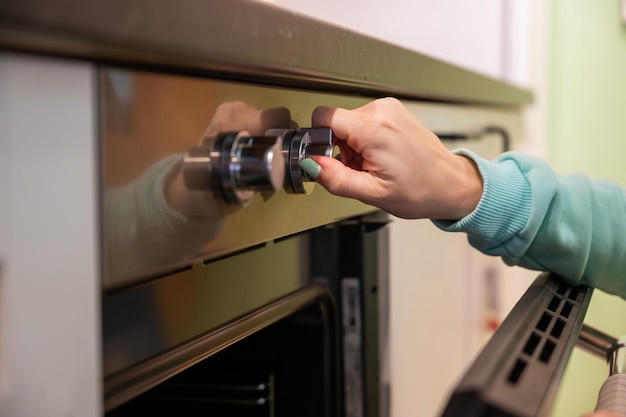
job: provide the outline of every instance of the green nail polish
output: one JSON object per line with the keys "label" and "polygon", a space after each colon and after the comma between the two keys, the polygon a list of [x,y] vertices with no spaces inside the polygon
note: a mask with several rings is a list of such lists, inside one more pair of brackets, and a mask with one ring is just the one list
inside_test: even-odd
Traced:
{"label": "green nail polish", "polygon": [[301,169],[305,172],[312,178],[314,179],[318,177],[321,171],[321,166],[318,164],[313,160],[309,158],[308,158],[301,160],[300,165]]}

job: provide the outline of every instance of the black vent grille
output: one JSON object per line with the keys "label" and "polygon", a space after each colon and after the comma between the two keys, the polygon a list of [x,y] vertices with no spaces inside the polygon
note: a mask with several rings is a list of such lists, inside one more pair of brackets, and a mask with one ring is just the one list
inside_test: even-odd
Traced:
{"label": "black vent grille", "polygon": [[537,321],[535,327],[531,332],[517,359],[511,368],[506,381],[511,384],[516,384],[520,381],[529,362],[538,361],[546,364],[550,363],[551,358],[567,324],[575,305],[578,301],[579,294],[581,294],[581,288],[569,286],[566,284],[560,283],[546,308]]}
{"label": "black vent grille", "polygon": [[462,416],[471,417],[532,417],[545,414],[551,407],[554,395],[579,334],[592,293],[591,289],[585,286],[571,286],[557,276],[545,273],[539,276],[520,299],[494,334],[454,391],[443,414],[444,417]]}

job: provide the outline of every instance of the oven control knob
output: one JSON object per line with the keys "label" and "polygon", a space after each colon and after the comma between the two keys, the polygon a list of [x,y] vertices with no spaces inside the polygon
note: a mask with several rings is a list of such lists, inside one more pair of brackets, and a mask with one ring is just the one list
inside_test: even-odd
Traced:
{"label": "oven control knob", "polygon": [[219,190],[227,203],[245,205],[249,203],[258,191],[276,190],[283,185],[285,173],[285,165],[280,138],[275,136],[252,136],[246,131],[221,134],[207,145],[189,149],[183,159],[183,176],[187,187],[194,190]]}
{"label": "oven control knob", "polygon": [[311,193],[316,183],[300,167],[300,161],[314,155],[333,157],[334,146],[332,138],[333,134],[331,128],[302,128],[297,130],[291,129],[270,129],[265,132],[266,135],[279,137],[282,143],[282,150],[285,162],[285,173],[284,188],[288,193],[305,194]]}

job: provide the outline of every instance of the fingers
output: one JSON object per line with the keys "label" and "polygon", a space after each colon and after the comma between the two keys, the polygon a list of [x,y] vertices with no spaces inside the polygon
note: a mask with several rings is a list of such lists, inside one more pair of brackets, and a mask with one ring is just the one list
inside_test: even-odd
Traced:
{"label": "fingers", "polygon": [[357,109],[353,111],[341,108],[337,108],[324,106],[320,106],[315,109],[312,114],[312,127],[331,127],[337,143],[344,141],[353,149],[357,152],[361,152],[362,148],[355,139],[361,138],[360,131],[364,125],[362,116]]}
{"label": "fingers", "polygon": [[357,153],[344,142],[338,142],[337,146],[340,152],[338,158],[343,164],[351,168],[359,171],[363,169],[363,159],[361,155]]}
{"label": "fingers", "polygon": [[245,119],[249,118],[249,114],[257,110],[241,101],[234,101],[220,104],[213,115],[204,133],[204,136],[212,137],[221,133],[240,130],[243,130],[246,124]]}
{"label": "fingers", "polygon": [[350,137],[353,130],[354,119],[352,111],[346,109],[324,106],[320,106],[315,109],[312,114],[312,127],[332,127],[336,136],[345,140],[346,138]]}
{"label": "fingers", "polygon": [[417,218],[460,219],[474,210],[482,194],[482,178],[473,162],[448,150],[434,134],[427,128],[397,99],[385,98],[372,101],[361,107],[353,110],[329,107],[319,107],[312,113],[312,125],[331,127],[335,136],[334,140],[341,152],[341,162],[324,158],[315,158],[320,167],[316,180],[334,194],[356,199],[378,207],[400,217]]}
{"label": "fingers", "polygon": [[285,107],[277,107],[275,108],[266,109],[256,113],[258,114],[258,119],[252,120],[253,124],[247,128],[252,135],[263,135],[267,129],[278,128],[292,128],[297,127],[297,124],[291,120],[291,115],[289,110]]}
{"label": "fingers", "polygon": [[402,132],[418,130],[426,132],[427,128],[423,130],[420,124],[399,100],[389,97],[375,100],[353,110],[322,106],[315,109],[312,114],[312,126],[331,127],[338,142],[345,141],[356,153],[362,153],[366,147],[388,146],[389,139],[396,141],[403,136]]}
{"label": "fingers", "polygon": [[382,185],[375,176],[363,171],[352,169],[337,159],[328,157],[314,156],[301,162],[302,169],[331,193],[340,196],[357,199],[369,204],[373,204],[376,196],[380,195],[380,190]]}
{"label": "fingers", "polygon": [[216,110],[209,124],[204,133],[204,136],[215,136],[221,133],[245,130],[249,132],[252,136],[258,136],[263,135],[267,129],[276,128],[292,128],[295,124],[291,119],[291,115],[288,109],[284,107],[279,107],[261,110],[240,101],[221,103]]}

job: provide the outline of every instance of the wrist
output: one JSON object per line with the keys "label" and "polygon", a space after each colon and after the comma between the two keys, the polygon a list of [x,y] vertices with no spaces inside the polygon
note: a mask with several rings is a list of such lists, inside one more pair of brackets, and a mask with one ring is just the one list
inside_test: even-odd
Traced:
{"label": "wrist", "polygon": [[454,218],[459,219],[465,217],[473,212],[480,202],[483,192],[483,178],[475,162],[470,158],[463,155],[455,155],[459,164],[460,184],[457,188],[456,212]]}

